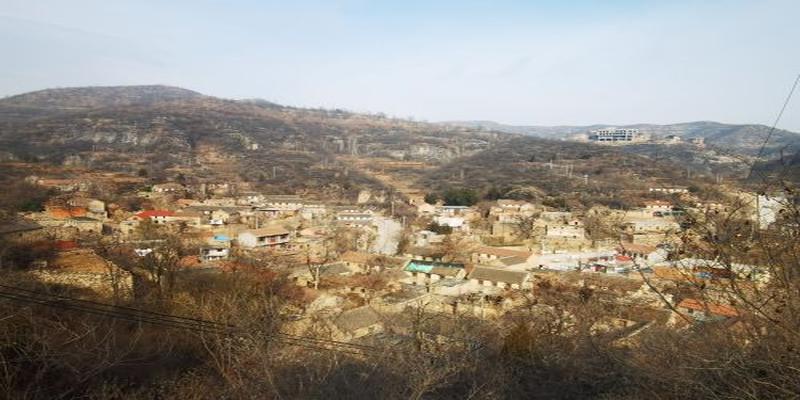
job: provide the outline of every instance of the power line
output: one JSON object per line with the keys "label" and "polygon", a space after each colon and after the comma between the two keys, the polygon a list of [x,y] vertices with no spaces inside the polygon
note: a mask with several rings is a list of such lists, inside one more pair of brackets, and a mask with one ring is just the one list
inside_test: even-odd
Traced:
{"label": "power line", "polygon": [[[245,332],[241,328],[228,324],[143,310],[134,308],[73,298],[66,296],[44,293],[7,285],[0,286],[13,291],[0,290],[0,298],[20,302],[40,305],[49,307],[81,312],[93,315],[178,329],[183,329],[201,333],[230,334],[236,332]],[[289,345],[361,355],[371,352],[386,353],[386,349],[326,339],[295,335],[279,332],[267,334],[268,336]]]}
{"label": "power line", "polygon": [[116,313],[105,310],[95,309],[88,307],[84,307],[73,305],[63,301],[43,299],[25,295],[0,291],[0,298],[22,302],[31,303],[56,308],[82,312],[93,315],[107,317],[140,323],[143,322],[163,326],[182,329],[188,329],[200,332],[224,333],[224,330],[217,329],[213,329],[199,325],[193,326],[175,321],[171,321],[155,319],[142,316],[138,316],[122,313]]}
{"label": "power line", "polygon": [[790,101],[797,86],[800,81],[800,74],[798,74],[780,110],[765,139],[761,145],[758,153],[757,154],[756,159],[750,167],[747,177],[748,180],[751,177],[755,164],[760,157],[762,156],[766,146],[770,140]]}
{"label": "power line", "polygon": [[47,296],[75,302],[89,304],[93,305],[110,307],[122,310],[128,310],[137,313],[145,313],[165,317],[177,319],[193,321],[201,323],[216,325],[223,327],[233,328],[233,325],[218,322],[198,319],[189,317],[185,317],[134,308],[113,304],[99,302],[55,294],[35,291],[18,287],[0,284],[0,288],[4,288],[29,293],[33,295]]}
{"label": "power line", "polygon": [[[90,307],[82,307],[68,304],[64,302],[55,302],[30,296],[0,291],[0,298],[21,302],[30,303],[56,308],[82,312],[93,315],[123,320],[130,322],[145,323],[164,327],[189,330],[200,333],[229,334],[236,332],[245,332],[241,328],[225,329],[211,328],[207,326],[187,324],[176,321],[168,321],[139,316],[94,309]],[[354,345],[344,342],[331,341],[323,339],[303,337],[299,336],[280,334],[269,334],[268,336],[286,344],[323,350],[328,350],[353,354],[364,355],[369,351],[384,351],[377,348],[361,348],[369,346]]]}

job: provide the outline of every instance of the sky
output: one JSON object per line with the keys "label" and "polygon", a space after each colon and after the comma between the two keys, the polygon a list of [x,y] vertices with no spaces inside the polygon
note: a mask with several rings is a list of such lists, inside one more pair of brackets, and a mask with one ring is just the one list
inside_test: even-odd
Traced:
{"label": "sky", "polygon": [[[772,124],[800,70],[800,0],[721,1],[668,0],[480,1],[364,1],[150,0],[0,0],[0,97],[53,87],[158,84],[178,86],[225,98],[260,98],[287,105],[346,109],[428,121],[487,120],[516,125],[562,125],[668,123],[708,120],[730,123]],[[778,127],[800,132],[800,96],[797,92]]]}

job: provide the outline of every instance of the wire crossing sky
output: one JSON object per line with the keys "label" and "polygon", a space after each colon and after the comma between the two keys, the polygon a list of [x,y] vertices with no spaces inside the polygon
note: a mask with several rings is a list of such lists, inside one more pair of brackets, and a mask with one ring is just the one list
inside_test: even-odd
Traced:
{"label": "wire crossing sky", "polygon": [[[277,2],[246,0],[216,1],[0,0],[0,97],[50,87],[102,85],[169,84],[227,98],[261,98],[288,105],[339,108],[427,120],[492,120],[508,124],[557,125],[667,123],[707,120],[731,123],[770,123],[799,69],[800,2],[793,0],[736,1],[463,1],[361,1]],[[779,128],[800,131],[800,102],[789,104]]]}

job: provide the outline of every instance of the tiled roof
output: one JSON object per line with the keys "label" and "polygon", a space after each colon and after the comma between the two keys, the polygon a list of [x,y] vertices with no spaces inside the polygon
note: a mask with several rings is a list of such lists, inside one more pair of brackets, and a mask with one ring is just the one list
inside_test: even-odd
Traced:
{"label": "tiled roof", "polygon": [[165,217],[172,216],[176,214],[172,211],[168,210],[147,210],[140,212],[135,215],[140,218]]}
{"label": "tiled roof", "polygon": [[681,301],[677,306],[679,308],[686,308],[698,311],[707,311],[711,314],[729,317],[735,317],[739,315],[739,313],[737,309],[731,306],[716,304],[690,298],[688,298]]}
{"label": "tiled roof", "polygon": [[202,217],[202,214],[197,212],[191,211],[178,211],[174,213],[175,218],[176,217],[189,218],[197,218]]}
{"label": "tiled roof", "polygon": [[342,313],[334,320],[334,324],[343,331],[352,332],[362,328],[368,327],[382,322],[379,314],[369,306],[362,307],[349,310]]}
{"label": "tiled roof", "polygon": [[444,255],[442,251],[434,248],[414,246],[409,248],[405,253],[410,254],[415,256],[430,257],[440,257]]}
{"label": "tiled roof", "polygon": [[470,279],[485,280],[496,282],[501,282],[511,284],[523,284],[528,274],[528,272],[503,270],[499,269],[482,267],[476,267],[469,276]]}
{"label": "tiled roof", "polygon": [[497,260],[495,260],[495,263],[500,265],[503,266],[510,266],[514,265],[523,264],[527,262],[527,258],[516,256],[512,256],[510,257],[504,257]]}
{"label": "tiled roof", "polygon": [[430,271],[431,274],[439,275],[441,276],[448,277],[457,276],[462,269],[462,268],[447,267],[441,266],[434,266]]}
{"label": "tiled roof", "polygon": [[359,264],[368,264],[372,258],[371,254],[367,253],[352,251],[346,251],[340,258],[341,261],[349,262]]}
{"label": "tiled roof", "polygon": [[495,255],[499,257],[518,257],[523,258],[527,260],[532,254],[531,252],[516,250],[493,247],[486,246],[482,246],[473,251],[473,254],[486,254]]}
{"label": "tiled roof", "polygon": [[248,233],[252,234],[257,237],[269,236],[288,235],[289,231],[282,227],[278,226],[273,226],[269,227],[266,227],[258,229],[253,229],[244,231],[241,233]]}

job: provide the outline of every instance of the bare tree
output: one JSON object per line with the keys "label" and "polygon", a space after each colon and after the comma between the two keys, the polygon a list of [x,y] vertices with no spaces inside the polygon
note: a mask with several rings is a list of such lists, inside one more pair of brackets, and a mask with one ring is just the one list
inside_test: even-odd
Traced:
{"label": "bare tree", "polygon": [[525,240],[534,238],[537,232],[536,224],[538,220],[539,216],[537,215],[522,215],[517,217],[513,225],[513,228],[516,235],[518,238]]}

